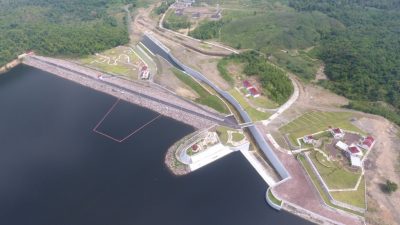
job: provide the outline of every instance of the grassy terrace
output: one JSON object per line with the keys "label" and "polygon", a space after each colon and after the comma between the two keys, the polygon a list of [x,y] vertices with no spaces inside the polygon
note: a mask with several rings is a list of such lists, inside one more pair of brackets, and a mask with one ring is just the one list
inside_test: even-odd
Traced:
{"label": "grassy terrace", "polygon": [[312,182],[318,191],[321,197],[325,203],[329,206],[348,212],[361,216],[364,216],[364,214],[350,210],[346,208],[344,208],[334,205],[330,202],[328,197],[323,190],[320,184],[319,183],[318,179],[314,173],[313,172],[311,167],[306,160],[302,155],[298,155],[298,159],[308,174]]}
{"label": "grassy terrace", "polygon": [[[218,129],[216,130],[220,140],[223,145],[232,146],[232,144],[230,143],[228,143],[229,136],[228,135],[228,131],[235,131],[235,130],[227,128],[227,127],[220,126],[216,128]],[[233,133],[232,136],[232,141],[237,142],[242,140],[246,137],[243,134],[239,133]]]}
{"label": "grassy terrace", "polygon": [[330,193],[335,200],[349,204],[362,208],[365,208],[366,203],[365,200],[365,186],[364,177],[363,177],[359,186],[357,190],[356,191],[340,192],[330,192]]}
{"label": "grassy terrace", "polygon": [[306,135],[326,130],[330,127],[339,127],[346,130],[357,132],[364,134],[364,132],[352,124],[350,121],[354,114],[343,112],[329,112],[311,111],[313,112],[308,112],[286,125],[280,128],[280,132],[283,134],[289,134],[289,139],[293,145],[297,145],[296,139]]}
{"label": "grassy terrace", "polygon": [[253,121],[258,121],[268,119],[268,117],[272,114],[265,112],[263,112],[259,111],[251,106],[246,100],[242,94],[235,89],[232,89],[232,90],[228,92],[236,99],[249,115]]}
{"label": "grassy terrace", "polygon": [[359,177],[360,177],[361,173],[357,172],[352,172],[340,166],[338,162],[329,161],[319,152],[313,152],[310,156],[310,158],[316,167],[321,176],[324,180],[327,185],[330,189],[353,188],[355,187]]}
{"label": "grassy terrace", "polygon": [[170,70],[172,70],[176,77],[196,92],[200,97],[195,100],[198,103],[212,108],[219,112],[226,114],[229,114],[230,112],[228,108],[222,100],[217,96],[212,94],[205,88],[192,78],[181,71],[177,69],[174,68]]}

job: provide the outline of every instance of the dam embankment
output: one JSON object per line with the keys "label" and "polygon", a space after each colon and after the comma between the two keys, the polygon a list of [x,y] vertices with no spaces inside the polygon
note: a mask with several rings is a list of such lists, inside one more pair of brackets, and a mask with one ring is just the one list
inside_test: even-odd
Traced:
{"label": "dam embankment", "polygon": [[147,83],[146,85],[124,79],[87,68],[68,61],[38,56],[28,56],[23,59],[23,64],[34,67],[53,74],[63,78],[111,95],[140,106],[156,111],[164,116],[169,117],[195,127],[197,129],[203,129],[211,126],[216,123],[224,125],[233,125],[226,121],[224,117],[215,113],[206,110],[192,103],[170,93],[154,85]]}

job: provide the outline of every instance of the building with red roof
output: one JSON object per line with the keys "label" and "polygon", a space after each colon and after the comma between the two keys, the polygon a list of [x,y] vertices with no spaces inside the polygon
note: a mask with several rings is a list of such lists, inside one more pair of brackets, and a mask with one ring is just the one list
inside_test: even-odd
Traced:
{"label": "building with red roof", "polygon": [[357,156],[361,157],[363,154],[361,150],[356,146],[354,145],[352,145],[348,147],[347,152],[348,152],[350,156]]}
{"label": "building with red roof", "polygon": [[243,82],[243,86],[248,90],[253,87],[249,81],[248,80],[244,80]]}
{"label": "building with red roof", "polygon": [[334,128],[330,129],[330,131],[332,135],[335,139],[341,139],[343,138],[345,134],[342,129],[338,128]]}
{"label": "building with red roof", "polygon": [[260,95],[260,94],[256,88],[254,87],[253,87],[249,89],[251,95],[255,98],[259,97]]}
{"label": "building with red roof", "polygon": [[304,143],[309,144],[313,144],[317,141],[316,140],[312,135],[307,135],[302,138],[302,139]]}
{"label": "building with red roof", "polygon": [[358,145],[362,148],[366,150],[370,150],[373,146],[375,143],[375,139],[371,136],[367,136],[367,137],[362,139],[360,144]]}
{"label": "building with red roof", "polygon": [[146,80],[150,78],[150,70],[149,70],[147,65],[143,65],[140,70],[140,77],[141,79]]}

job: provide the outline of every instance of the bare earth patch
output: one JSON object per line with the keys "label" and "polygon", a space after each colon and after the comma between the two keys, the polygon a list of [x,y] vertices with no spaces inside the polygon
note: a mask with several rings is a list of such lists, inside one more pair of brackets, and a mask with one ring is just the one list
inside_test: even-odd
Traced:
{"label": "bare earth patch", "polygon": [[200,96],[198,96],[190,87],[188,87],[181,81],[175,76],[171,70],[169,70],[173,67],[160,57],[157,58],[159,59],[161,66],[160,71],[161,71],[159,75],[155,76],[154,81],[158,84],[174,92],[180,96],[183,97],[191,99],[195,99]]}
{"label": "bare earth patch", "polygon": [[315,81],[324,80],[328,80],[328,78],[326,74],[324,73],[325,65],[321,65],[318,70],[315,77]]}
{"label": "bare earth patch", "polygon": [[385,194],[381,189],[381,185],[385,183],[387,178],[399,184],[400,184],[400,178],[398,168],[399,163],[398,159],[400,151],[400,140],[396,134],[396,130],[391,123],[384,119],[376,118],[362,118],[356,123],[359,127],[375,136],[377,140],[377,143],[369,155],[366,170],[368,211],[366,215],[368,224],[379,225],[391,225],[400,224],[400,190],[390,195]]}

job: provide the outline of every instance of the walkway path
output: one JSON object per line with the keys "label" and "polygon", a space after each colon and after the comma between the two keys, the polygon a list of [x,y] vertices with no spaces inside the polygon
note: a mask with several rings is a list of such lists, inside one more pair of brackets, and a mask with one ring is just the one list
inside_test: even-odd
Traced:
{"label": "walkway path", "polygon": [[[200,128],[208,127],[215,123],[236,127],[236,125],[226,121],[224,117],[208,112],[194,104],[181,99],[155,87],[145,86],[113,76],[107,76],[107,79],[98,79],[98,75],[103,73],[89,69],[67,61],[37,56],[30,56],[24,59],[25,64],[36,67],[82,84],[95,88],[96,84],[102,84],[103,88],[102,91],[106,91],[110,88],[110,94],[115,95],[117,89],[122,96],[125,92],[131,94],[130,98],[134,103],[154,110],[165,115]],[[203,125],[197,125],[194,123],[199,119],[208,121]]]}

